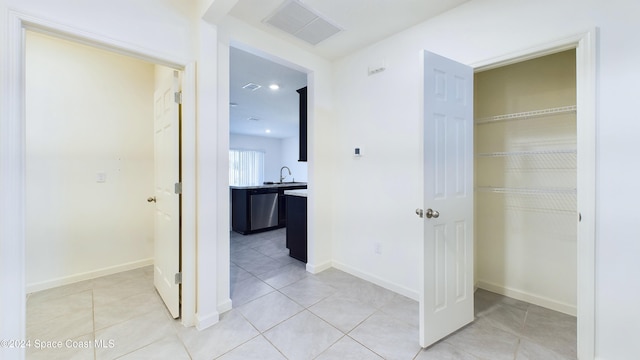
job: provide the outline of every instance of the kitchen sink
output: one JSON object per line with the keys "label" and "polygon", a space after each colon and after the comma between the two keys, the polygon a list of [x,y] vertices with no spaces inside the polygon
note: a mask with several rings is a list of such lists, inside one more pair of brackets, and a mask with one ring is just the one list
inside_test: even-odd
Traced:
{"label": "kitchen sink", "polygon": [[302,184],[306,184],[306,182],[265,182],[262,184],[267,185],[278,185],[289,184],[293,185]]}

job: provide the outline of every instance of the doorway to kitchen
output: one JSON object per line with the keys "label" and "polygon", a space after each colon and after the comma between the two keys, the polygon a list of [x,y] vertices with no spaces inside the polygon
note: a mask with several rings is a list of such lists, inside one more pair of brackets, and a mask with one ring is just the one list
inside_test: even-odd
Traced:
{"label": "doorway to kitchen", "polygon": [[[301,127],[303,111],[306,119],[306,108],[303,104],[301,90],[306,90],[309,75],[297,66],[245,46],[233,46],[229,46],[229,174],[230,196],[229,202],[230,224],[230,296],[235,307],[246,300],[243,295],[252,284],[251,279],[278,268],[289,267],[298,261],[289,257],[289,245],[286,240],[287,198],[285,192],[292,189],[307,189],[306,147],[304,157],[301,150],[306,143],[306,128]],[[304,263],[300,263],[304,272]]]}
{"label": "doorway to kitchen", "polygon": [[234,151],[230,160],[230,185],[263,185],[263,183],[296,182],[307,182],[307,169],[306,158],[301,160],[299,147],[305,140],[305,134],[300,134],[300,95],[297,90],[305,88],[308,82],[306,73],[291,67],[292,65],[279,63],[253,53],[249,50],[230,46],[229,105],[229,131],[230,141],[229,148]]}

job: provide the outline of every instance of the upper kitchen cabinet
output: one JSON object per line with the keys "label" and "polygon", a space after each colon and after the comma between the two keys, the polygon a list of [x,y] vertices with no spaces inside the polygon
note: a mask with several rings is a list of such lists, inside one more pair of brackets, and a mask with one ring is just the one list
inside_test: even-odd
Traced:
{"label": "upper kitchen cabinet", "polygon": [[299,161],[307,162],[307,86],[297,90],[299,94],[299,157]]}

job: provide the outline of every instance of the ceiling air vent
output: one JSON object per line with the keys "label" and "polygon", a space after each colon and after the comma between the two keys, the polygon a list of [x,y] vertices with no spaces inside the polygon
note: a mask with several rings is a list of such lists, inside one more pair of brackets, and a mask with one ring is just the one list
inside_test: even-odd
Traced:
{"label": "ceiling air vent", "polygon": [[254,91],[262,87],[260,85],[253,83],[249,83],[245,85],[241,88],[246,89],[252,91]]}
{"label": "ceiling air vent", "polygon": [[342,29],[332,23],[297,0],[287,0],[272,14],[263,21],[312,45],[316,45],[330,37],[342,31]]}

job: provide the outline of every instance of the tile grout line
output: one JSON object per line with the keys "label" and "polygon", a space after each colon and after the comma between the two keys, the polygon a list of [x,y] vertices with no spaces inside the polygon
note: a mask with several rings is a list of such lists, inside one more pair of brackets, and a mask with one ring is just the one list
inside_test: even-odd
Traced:
{"label": "tile grout line", "polygon": [[336,344],[343,339],[348,336],[347,334],[343,333],[341,337],[331,344],[325,349],[317,355],[312,358],[315,359],[316,359],[324,354]]}
{"label": "tile grout line", "polygon": [[513,360],[517,360],[517,359],[522,342],[522,340],[519,336],[518,338],[518,342],[516,347],[515,348],[513,356]]}
{"label": "tile grout line", "polygon": [[[310,308],[340,292],[340,289],[331,286],[336,290],[333,294],[325,297],[308,306],[303,305],[298,303],[280,291],[280,288],[275,290],[301,306],[311,314],[330,326],[343,334],[340,338],[330,345],[314,358],[316,358],[327,351],[343,338],[347,337],[377,356],[383,359],[385,357],[358,341],[349,334],[377,313],[390,316],[393,316],[382,310],[383,307],[389,303],[378,306],[373,306],[376,310],[370,314],[354,326],[349,330],[345,332],[335,326],[327,320],[326,320],[311,310]],[[286,321],[294,316],[298,315],[302,311],[273,326],[272,328]],[[413,358],[419,355],[422,349],[420,349]],[[412,325],[402,321],[403,324]],[[286,285],[288,286],[296,283],[296,281],[291,284]],[[297,281],[303,280],[302,278]]]}
{"label": "tile grout line", "polygon": [[420,349],[418,351],[411,359],[414,360],[421,354],[424,349],[425,348],[420,347]]}
{"label": "tile grout line", "polygon": [[531,306],[530,304],[528,307],[527,305],[527,310],[525,311],[525,315],[523,321],[523,330],[524,330],[529,313]]}
{"label": "tile grout line", "polygon": [[[360,345],[364,348],[370,351],[382,359],[384,359],[384,356],[383,356],[359,341],[350,335],[350,334],[353,329],[348,333],[344,335]],[[354,328],[355,330],[355,327]]]}
{"label": "tile grout line", "polygon": [[[283,323],[300,314],[305,311],[307,311],[312,315],[336,330],[343,335],[330,345],[314,358],[314,359],[326,352],[333,346],[341,340],[346,337],[352,340],[381,358],[385,358],[372,349],[361,343],[349,335],[352,331],[374,315],[379,312],[383,314],[387,314],[380,309],[384,306],[376,307],[374,312],[365,318],[347,332],[343,331],[321,317],[310,309],[310,308],[333,295],[327,296],[307,306],[299,303],[281,291],[281,288],[275,288],[259,277],[249,271],[249,273],[265,284],[271,287],[276,291],[301,307],[303,309],[263,331],[256,328],[256,326],[239,311],[240,315],[255,329],[259,332],[259,335],[250,339],[234,348],[235,349],[245,344],[259,336],[263,337],[280,353],[286,358],[282,351],[265,336],[265,333]],[[241,305],[242,306],[250,303],[270,294],[270,293],[261,296],[246,303]],[[281,287],[283,288],[292,285],[299,281],[304,280],[303,278]],[[339,289],[333,288],[338,292],[339,292]],[[226,353],[233,351],[232,349]]]}

